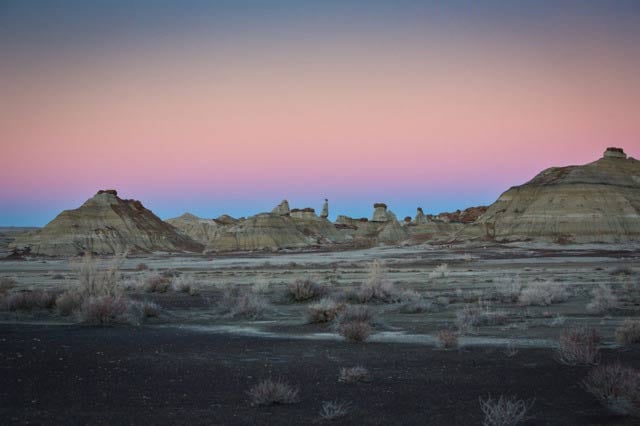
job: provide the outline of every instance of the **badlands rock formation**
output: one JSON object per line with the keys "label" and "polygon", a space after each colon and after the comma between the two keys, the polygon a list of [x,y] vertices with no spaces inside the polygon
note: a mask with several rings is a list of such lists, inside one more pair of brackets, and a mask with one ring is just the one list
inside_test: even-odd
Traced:
{"label": "badlands rock formation", "polygon": [[290,209],[289,204],[287,200],[283,200],[279,205],[275,207],[272,211],[273,214],[285,216],[290,214]]}
{"label": "badlands rock formation", "polygon": [[15,249],[29,248],[32,254],[55,256],[74,256],[84,252],[92,252],[98,254],[114,254],[126,251],[135,252],[167,251],[171,252],[194,251],[202,251],[202,245],[180,233],[172,226],[163,221],[143,206],[141,202],[134,200],[124,200],[118,197],[116,190],[102,190],[77,209],[64,211],[41,230],[18,237],[12,245]]}
{"label": "badlands rock formation", "polygon": [[[213,219],[206,219],[198,217],[190,213],[185,213],[178,217],[166,220],[166,222],[177,228],[180,232],[192,239],[202,244],[208,243],[211,239],[215,237],[221,226],[224,226],[225,223],[219,224],[217,220]],[[226,217],[224,222],[227,222]],[[231,222],[225,224],[231,224]]]}
{"label": "badlands rock formation", "polygon": [[327,219],[329,215],[329,212],[328,199],[326,199],[325,198],[320,216],[320,217],[324,219]]}
{"label": "badlands rock formation", "polygon": [[484,238],[507,241],[534,239],[559,242],[622,242],[640,239],[640,162],[632,158],[628,158],[620,148],[608,148],[600,160],[581,166],[553,167],[543,171],[524,185],[513,187],[501,195],[476,222],[459,233],[458,238]]}

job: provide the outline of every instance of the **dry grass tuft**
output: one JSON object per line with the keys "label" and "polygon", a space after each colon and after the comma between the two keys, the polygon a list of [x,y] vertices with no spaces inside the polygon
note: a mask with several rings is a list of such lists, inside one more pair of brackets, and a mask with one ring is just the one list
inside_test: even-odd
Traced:
{"label": "dry grass tuft", "polygon": [[143,288],[145,292],[150,293],[166,293],[171,287],[172,282],[170,278],[156,274],[145,277],[143,284]]}
{"label": "dry grass tuft", "polygon": [[361,366],[356,366],[352,367],[344,367],[340,369],[339,377],[338,381],[346,383],[352,383],[369,381],[371,377],[369,371],[365,368]]}
{"label": "dry grass tuft", "polygon": [[622,366],[619,362],[611,365],[601,366],[594,368],[583,382],[583,387],[590,393],[595,396],[597,400],[611,412],[617,415],[640,417],[640,371],[627,367]]}
{"label": "dry grass tuft", "polygon": [[519,304],[526,306],[545,306],[566,301],[569,297],[569,293],[563,284],[549,281],[544,282],[530,284],[520,293],[519,300]]}
{"label": "dry grass tuft", "polygon": [[329,298],[324,298],[319,301],[308,306],[306,312],[307,318],[309,323],[325,323],[333,321],[344,308],[344,304],[335,301]]}
{"label": "dry grass tuft", "polygon": [[17,284],[16,280],[10,277],[1,277],[0,280],[0,295],[6,294],[8,291],[16,287],[18,285]]}
{"label": "dry grass tuft", "polygon": [[349,414],[353,403],[344,401],[343,402],[337,401],[322,401],[322,407],[319,414],[321,418],[325,420],[330,421],[343,417]]}
{"label": "dry grass tuft", "polygon": [[509,397],[501,396],[496,401],[489,396],[486,400],[480,398],[479,400],[482,411],[484,415],[483,426],[514,426],[522,423],[529,419],[527,414],[534,404],[534,400],[527,402],[523,400],[519,400],[515,397]]}
{"label": "dry grass tuft", "polygon": [[349,321],[351,322],[341,323],[338,329],[340,335],[344,337],[346,341],[351,342],[365,342],[369,337],[371,335],[372,329],[371,325],[367,322],[361,321]]}
{"label": "dry grass tuft", "polygon": [[449,275],[449,269],[447,264],[443,263],[435,267],[433,271],[428,274],[429,279],[443,278],[447,278]]}
{"label": "dry grass tuft", "polygon": [[280,380],[275,380],[267,379],[253,386],[247,393],[249,396],[252,405],[264,406],[269,405],[292,404],[299,401],[299,390]]}
{"label": "dry grass tuft", "polygon": [[620,344],[625,345],[640,343],[640,320],[636,319],[627,319],[616,329],[615,334],[616,341]]}
{"label": "dry grass tuft", "polygon": [[50,292],[42,290],[34,290],[32,291],[23,291],[12,293],[5,295],[2,301],[2,306],[5,310],[14,311],[30,311],[34,309],[51,309],[55,306],[56,296]]}
{"label": "dry grass tuft", "polygon": [[187,293],[191,296],[195,296],[199,294],[199,286],[196,280],[190,274],[186,274],[174,278],[171,285],[173,290],[177,292]]}
{"label": "dry grass tuft", "polygon": [[135,324],[139,324],[142,315],[139,309],[136,309],[136,305],[127,299],[122,297],[103,296],[97,297],[90,297],[84,300],[80,308],[79,315],[82,322],[93,324],[102,325],[120,323]]}
{"label": "dry grass tuft", "polygon": [[598,333],[595,329],[583,326],[581,327],[575,327],[564,330],[560,335],[557,349],[559,361],[568,365],[594,365],[598,364],[600,358],[599,349],[600,337]]}
{"label": "dry grass tuft", "polygon": [[440,330],[437,335],[438,341],[439,346],[446,349],[453,349],[459,347],[458,336],[454,331],[445,329],[446,330]]}
{"label": "dry grass tuft", "polygon": [[223,313],[226,313],[233,317],[256,319],[262,318],[265,313],[270,307],[270,303],[263,295],[254,293],[250,289],[243,287],[235,287],[231,288],[225,288],[221,299],[219,305]]}
{"label": "dry grass tuft", "polygon": [[295,302],[303,302],[321,297],[326,294],[325,288],[320,285],[309,277],[305,278],[298,278],[288,285],[287,289],[289,298]]}
{"label": "dry grass tuft", "polygon": [[604,284],[601,284],[592,290],[592,300],[586,307],[588,311],[601,314],[618,307],[619,303],[618,299],[615,295],[610,287]]}

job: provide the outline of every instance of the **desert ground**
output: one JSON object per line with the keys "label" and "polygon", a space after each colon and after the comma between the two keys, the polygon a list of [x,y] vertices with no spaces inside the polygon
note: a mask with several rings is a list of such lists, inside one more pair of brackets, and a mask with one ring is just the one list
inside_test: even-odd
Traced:
{"label": "desert ground", "polygon": [[[637,266],[640,248],[628,245],[586,245],[566,246],[524,243],[504,245],[479,244],[382,247],[359,250],[179,256],[162,253],[118,259],[104,257],[91,259],[92,274],[116,269],[119,294],[143,312],[92,317],[59,308],[60,296],[79,286],[86,259],[34,258],[1,261],[0,276],[13,287],[6,294],[46,294],[54,301],[36,306],[10,306],[8,295],[0,315],[1,415],[3,424],[292,424],[332,422],[348,424],[481,424],[484,418],[479,399],[516,398],[527,405],[525,424],[637,424],[637,417],[618,415],[588,392],[583,384],[592,369],[620,361],[625,367],[640,368],[640,347],[616,334],[626,320],[640,317],[640,289]],[[292,404],[260,404],[248,393],[254,385],[269,379],[285,382],[298,392]],[[585,359],[568,356],[558,348],[564,335],[586,329],[598,334],[597,349]],[[341,368],[361,366],[368,372],[358,383],[340,381]],[[325,402],[336,402],[336,416],[321,411]],[[344,331],[350,320],[366,330]]]}

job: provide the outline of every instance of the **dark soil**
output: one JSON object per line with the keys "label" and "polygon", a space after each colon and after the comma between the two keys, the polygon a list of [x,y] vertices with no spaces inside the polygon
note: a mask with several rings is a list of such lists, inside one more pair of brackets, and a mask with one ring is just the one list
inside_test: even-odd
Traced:
{"label": "dark soil", "polygon": [[[322,422],[319,416],[322,400],[352,401],[353,407],[349,416],[333,423],[354,424],[479,425],[482,421],[478,397],[514,395],[524,399],[535,399],[528,425],[636,425],[637,419],[610,416],[579,384],[590,368],[565,366],[555,361],[552,350],[522,350],[510,359],[498,348],[476,348],[448,351],[407,344],[351,344],[340,342],[274,339],[191,332],[175,328],[97,328],[82,326],[0,325],[0,424],[113,425],[138,425],[173,424],[202,425],[257,424],[298,425]],[[259,380],[270,377],[283,379],[300,388],[301,401],[297,404],[266,407],[252,407],[245,392]],[[368,383],[344,384],[337,381],[340,367],[361,365],[369,369],[374,379]],[[618,361],[640,368],[640,349],[603,352],[603,363]]]}

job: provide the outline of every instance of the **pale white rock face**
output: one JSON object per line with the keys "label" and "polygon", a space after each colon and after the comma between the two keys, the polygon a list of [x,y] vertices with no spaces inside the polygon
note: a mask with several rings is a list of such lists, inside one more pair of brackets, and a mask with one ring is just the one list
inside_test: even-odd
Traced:
{"label": "pale white rock face", "polygon": [[329,200],[325,199],[320,216],[322,218],[328,218],[329,214],[329,210],[328,201]]}
{"label": "pale white rock face", "polygon": [[374,212],[371,221],[374,222],[386,222],[391,219],[388,217],[387,206],[381,203],[378,203],[374,205]]}
{"label": "pale white rock face", "polygon": [[29,248],[32,254],[54,256],[73,256],[86,252],[92,252],[98,254],[116,254],[126,252],[142,252],[163,251],[178,252],[189,251],[200,252],[203,246],[182,233],[171,225],[163,221],[142,205],[139,201],[119,199],[115,190],[100,191],[77,209],[64,211],[42,229],[19,237],[13,242],[12,247],[20,249]]}
{"label": "pale white rock face", "polygon": [[640,175],[640,162],[630,158],[616,150],[607,150],[608,155],[592,163],[580,166],[554,167],[543,171],[526,184],[509,189],[477,219],[477,223],[464,229],[457,236],[461,238],[489,238],[501,241],[510,241],[531,239],[561,242],[622,242],[640,239],[640,183],[632,177]]}
{"label": "pale white rock face", "polygon": [[290,216],[294,218],[305,219],[314,220],[312,219],[317,219],[318,217],[313,209],[293,209],[290,214]]}
{"label": "pale white rock face", "polygon": [[289,215],[290,213],[290,209],[289,204],[287,200],[282,200],[280,204],[273,209],[272,212],[273,214],[282,215]]}
{"label": "pale white rock face", "polygon": [[416,225],[420,225],[427,224],[428,220],[423,211],[421,207],[417,208],[417,212],[415,217],[414,222]]}
{"label": "pale white rock face", "polygon": [[185,213],[178,217],[166,220],[167,222],[192,239],[202,244],[207,244],[209,240],[215,237],[221,226],[215,219],[207,219],[201,218],[189,213]]}

